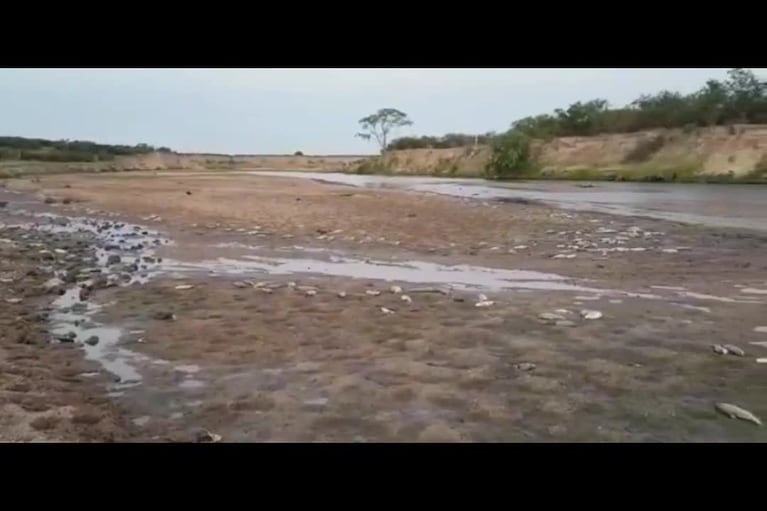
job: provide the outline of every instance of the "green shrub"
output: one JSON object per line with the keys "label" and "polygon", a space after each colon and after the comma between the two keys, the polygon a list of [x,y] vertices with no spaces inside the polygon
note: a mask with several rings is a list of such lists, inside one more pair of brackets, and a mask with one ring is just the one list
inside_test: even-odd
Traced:
{"label": "green shrub", "polygon": [[533,155],[529,136],[515,131],[511,131],[496,138],[491,145],[491,156],[485,167],[485,176],[492,179],[502,179],[520,177],[537,169],[537,163]]}

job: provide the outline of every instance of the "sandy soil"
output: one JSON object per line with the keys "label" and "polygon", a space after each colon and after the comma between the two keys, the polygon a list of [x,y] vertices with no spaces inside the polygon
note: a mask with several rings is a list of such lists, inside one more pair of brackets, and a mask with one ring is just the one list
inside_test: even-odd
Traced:
{"label": "sandy soil", "polygon": [[[763,428],[716,414],[713,404],[724,400],[766,418],[764,366],[754,360],[767,355],[762,331],[767,269],[767,241],[753,234],[711,230],[651,220],[558,211],[535,205],[467,201],[388,190],[368,190],[283,179],[230,175],[61,176],[7,183],[34,209],[44,196],[68,203],[48,206],[59,213],[109,218],[151,225],[175,241],[154,251],[165,260],[147,284],[98,289],[89,300],[102,306],[95,320],[123,331],[119,346],[139,355],[130,359],[143,378],[139,385],[121,389],[105,388],[108,375],[80,382],[79,397],[96,401],[101,424],[112,423],[115,438],[183,441],[197,438],[200,427],[233,441],[762,441]],[[454,289],[448,292],[418,292],[425,284],[392,266],[388,281],[371,277],[366,271],[379,260],[394,266],[404,261],[555,273],[588,290],[504,289]],[[310,258],[330,263],[339,254],[364,262],[357,278],[306,273],[267,274],[247,266],[248,258]],[[43,343],[32,347],[36,365],[51,369],[54,352],[78,353],[76,349]],[[19,439],[66,439],[72,419],[53,420],[61,429]],[[716,355],[711,344],[737,344],[746,356]],[[2,349],[20,349],[10,335],[11,314],[6,312]],[[32,379],[48,393],[56,395],[56,376]],[[16,304],[32,315],[46,299]],[[7,271],[22,272],[32,262],[17,258]],[[600,319],[583,319],[584,309],[601,311]],[[76,430],[71,434],[86,440],[92,433]],[[220,270],[237,266],[243,264],[239,274]],[[493,303],[484,308],[475,305],[484,298]]]}

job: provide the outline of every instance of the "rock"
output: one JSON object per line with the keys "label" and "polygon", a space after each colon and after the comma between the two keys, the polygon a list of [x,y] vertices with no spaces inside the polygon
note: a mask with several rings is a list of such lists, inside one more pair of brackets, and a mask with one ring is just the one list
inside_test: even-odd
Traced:
{"label": "rock", "polygon": [[728,351],[725,347],[720,344],[715,344],[713,345],[712,346],[712,350],[717,354],[721,355],[725,355],[729,352]]}
{"label": "rock", "polygon": [[465,302],[465,299],[462,297],[454,297],[453,300],[454,302],[461,303]]}
{"label": "rock", "polygon": [[747,354],[742,349],[737,346],[730,344],[726,344],[722,347],[727,350],[727,352],[736,356],[743,357]]}
{"label": "rock", "polygon": [[732,419],[739,419],[744,421],[751,422],[759,426],[762,426],[761,420],[749,411],[732,404],[726,403],[716,403],[715,406],[716,411]]}
{"label": "rock", "polygon": [[758,326],[754,328],[753,331],[757,333],[767,333],[767,326]]}
{"label": "rock", "polygon": [[488,297],[484,294],[479,294],[478,297],[478,301],[481,302],[488,301]]}
{"label": "rock", "polygon": [[382,293],[380,291],[376,290],[366,290],[365,293],[370,296],[378,296]]}
{"label": "rock", "polygon": [[53,204],[57,202],[57,201],[55,198],[51,197],[45,197],[44,202],[46,204]]}
{"label": "rock", "polygon": [[572,321],[568,320],[558,320],[554,322],[555,326],[568,327],[572,327],[576,326],[576,323]]}
{"label": "rock", "polygon": [[387,308],[385,307],[381,307],[380,309],[382,313],[389,315],[395,313],[395,311]]}
{"label": "rock", "polygon": [[394,285],[390,287],[390,291],[394,294],[398,294],[402,293],[402,288],[399,286]]}
{"label": "rock", "polygon": [[557,254],[552,257],[552,258],[557,259],[571,259],[576,257],[576,254]]}
{"label": "rock", "polygon": [[18,304],[22,302],[22,298],[6,298],[5,301],[10,304]]}
{"label": "rock", "polygon": [[603,315],[600,311],[592,310],[582,310],[581,312],[581,316],[585,319],[590,320],[599,319],[603,317]]}
{"label": "rock", "polygon": [[533,370],[537,367],[535,363],[530,363],[524,362],[526,363],[519,363],[514,365],[515,368],[522,371],[529,371]]}
{"label": "rock", "polygon": [[90,346],[95,346],[99,341],[99,337],[94,335],[83,341]]}
{"label": "rock", "polygon": [[109,266],[116,264],[118,264],[121,262],[121,258],[119,255],[113,254],[107,258],[106,265]]}
{"label": "rock", "polygon": [[247,283],[240,281],[235,281],[234,283],[233,281],[233,286],[237,288],[245,288],[252,287],[247,284]]}
{"label": "rock", "polygon": [[317,293],[318,292],[314,289],[306,289],[304,292],[306,296],[315,296]]}
{"label": "rock", "polygon": [[344,298],[348,295],[347,294],[345,291],[341,291],[337,293],[337,296],[340,298]]}
{"label": "rock", "polygon": [[404,295],[401,296],[401,300],[409,304],[413,303],[412,302],[412,299],[407,295],[402,294]]}
{"label": "rock", "polygon": [[157,320],[175,320],[175,316],[176,315],[171,312],[167,311],[159,311],[159,312],[154,313],[153,318]]}
{"label": "rock", "polygon": [[223,439],[220,435],[212,433],[204,429],[200,429],[195,432],[194,437],[196,442],[201,443],[215,443],[220,441]]}
{"label": "rock", "polygon": [[8,202],[6,201],[0,201],[0,209],[7,207]]}

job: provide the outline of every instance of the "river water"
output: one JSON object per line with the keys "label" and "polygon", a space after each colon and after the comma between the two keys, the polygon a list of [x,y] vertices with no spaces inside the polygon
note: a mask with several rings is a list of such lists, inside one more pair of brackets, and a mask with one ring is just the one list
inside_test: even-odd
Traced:
{"label": "river water", "polygon": [[535,181],[496,182],[479,179],[362,175],[355,174],[271,171],[253,171],[248,174],[309,179],[361,187],[389,187],[468,198],[491,199],[523,199],[537,201],[561,208],[635,216],[642,216],[714,227],[727,227],[767,231],[767,185],[734,185],[642,183]]}

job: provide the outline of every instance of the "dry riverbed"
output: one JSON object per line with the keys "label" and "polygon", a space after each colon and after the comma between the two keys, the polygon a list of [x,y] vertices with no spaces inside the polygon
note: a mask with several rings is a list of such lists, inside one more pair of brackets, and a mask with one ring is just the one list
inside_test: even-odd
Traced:
{"label": "dry riverbed", "polygon": [[[1,440],[115,440],[224,441],[762,441],[765,433],[757,425],[716,412],[715,403],[731,403],[766,418],[765,386],[767,327],[763,314],[767,293],[767,240],[757,234],[706,229],[652,220],[560,211],[536,205],[455,199],[389,190],[365,190],[274,177],[149,174],[58,176],[32,181],[10,181],[0,193],[1,300]],[[713,351],[714,344],[733,345],[725,355]]]}

